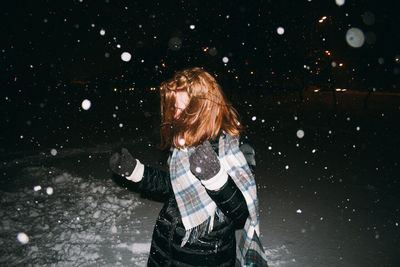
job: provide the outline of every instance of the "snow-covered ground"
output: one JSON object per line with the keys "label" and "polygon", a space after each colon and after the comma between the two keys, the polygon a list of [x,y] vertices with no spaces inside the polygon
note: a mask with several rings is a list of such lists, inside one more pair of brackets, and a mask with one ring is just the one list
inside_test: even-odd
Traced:
{"label": "snow-covered ground", "polygon": [[[15,179],[29,179],[31,184],[15,188],[10,192],[2,192],[1,199],[1,252],[0,265],[7,266],[32,264],[39,266],[54,264],[61,266],[144,266],[151,236],[151,225],[156,214],[157,206],[140,199],[129,191],[116,185],[111,179],[101,179],[90,177],[81,177],[67,171],[54,167],[36,166],[22,166]],[[25,245],[17,239],[20,233],[27,235],[29,242]]]}
{"label": "snow-covered ground", "polygon": [[[362,112],[344,110],[334,111],[315,108],[292,109],[283,103],[269,110],[254,100],[249,113],[244,115],[257,153],[257,164],[256,175],[260,201],[262,238],[271,266],[400,266],[400,233],[399,158],[397,152],[399,145],[399,126],[395,123],[399,110],[385,110],[381,108]],[[147,200],[112,176],[107,167],[111,151],[116,144],[99,145],[51,150],[5,159],[0,168],[2,179],[0,183],[0,266],[145,266],[150,244],[152,229],[162,204],[153,200]],[[156,165],[164,158],[151,138],[143,137],[124,141],[124,145],[145,163]]]}

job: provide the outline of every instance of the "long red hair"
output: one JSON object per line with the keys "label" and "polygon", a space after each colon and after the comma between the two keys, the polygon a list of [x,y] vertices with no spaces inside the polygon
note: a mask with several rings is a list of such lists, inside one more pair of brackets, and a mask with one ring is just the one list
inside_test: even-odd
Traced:
{"label": "long red hair", "polygon": [[[177,72],[172,78],[162,83],[160,87],[161,105],[161,130],[160,128],[161,141],[160,148],[165,149],[172,147],[181,148],[195,146],[206,140],[213,140],[220,134],[222,130],[233,136],[239,136],[242,128],[237,111],[232,106],[228,101],[216,80],[210,73],[198,67],[185,69]],[[174,118],[175,112],[175,104],[176,92],[180,90],[185,90],[189,96],[189,102],[178,118]]]}

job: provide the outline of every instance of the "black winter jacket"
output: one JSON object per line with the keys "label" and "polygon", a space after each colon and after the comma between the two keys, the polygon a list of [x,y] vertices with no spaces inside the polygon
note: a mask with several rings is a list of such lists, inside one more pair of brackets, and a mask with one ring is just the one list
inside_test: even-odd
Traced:
{"label": "black winter jacket", "polygon": [[225,219],[221,222],[216,218],[215,221],[213,231],[191,243],[187,242],[183,247],[180,246],[185,233],[185,231],[174,195],[170,181],[169,173],[149,166],[145,166],[144,174],[142,179],[138,184],[140,192],[149,195],[164,195],[166,198],[165,204],[160,212],[155,225],[153,233],[150,253],[148,261],[148,266],[158,266],[162,267],[169,266],[178,266],[182,267],[197,266],[235,266],[236,258],[236,249],[235,230],[243,228],[245,222],[249,214],[245,200],[242,194],[230,177],[225,185],[217,191],[207,191],[210,196],[224,214]]}

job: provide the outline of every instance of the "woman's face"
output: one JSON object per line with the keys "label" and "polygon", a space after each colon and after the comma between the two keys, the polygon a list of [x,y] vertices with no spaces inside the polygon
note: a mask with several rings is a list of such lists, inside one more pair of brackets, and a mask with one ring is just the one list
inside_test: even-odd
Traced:
{"label": "woman's face", "polygon": [[175,113],[174,118],[178,118],[183,110],[186,108],[189,103],[190,100],[189,95],[186,90],[178,90],[180,91],[176,91],[175,111]]}

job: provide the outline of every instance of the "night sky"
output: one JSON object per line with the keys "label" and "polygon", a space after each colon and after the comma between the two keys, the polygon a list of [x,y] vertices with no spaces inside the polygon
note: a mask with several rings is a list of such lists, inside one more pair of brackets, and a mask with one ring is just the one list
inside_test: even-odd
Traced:
{"label": "night sky", "polygon": [[[191,66],[201,66],[216,74],[226,93],[231,97],[280,91],[303,90],[312,85],[319,86],[322,90],[343,87],[356,90],[381,91],[398,91],[400,61],[398,19],[395,1],[347,1],[341,6],[335,0],[327,1],[306,0],[296,1],[251,1],[247,3],[236,1],[101,1],[78,0],[74,1],[8,1],[2,5],[1,16],[2,35],[1,50],[2,87],[1,108],[3,118],[1,128],[5,129],[2,143],[8,138],[19,141],[24,132],[33,135],[33,129],[57,136],[69,126],[84,116],[96,125],[98,131],[107,131],[100,124],[107,124],[104,120],[96,121],[103,111],[109,117],[118,107],[120,112],[134,98],[141,101],[134,110],[125,110],[132,114],[139,109],[143,112],[144,106],[149,105],[149,112],[156,112],[158,108],[154,89],[177,70]],[[346,41],[346,32],[353,27],[359,28],[364,34],[366,40],[360,48],[354,48]],[[81,115],[81,102],[86,98],[92,100],[92,115]],[[127,61],[120,56],[125,52],[132,57]]]}

